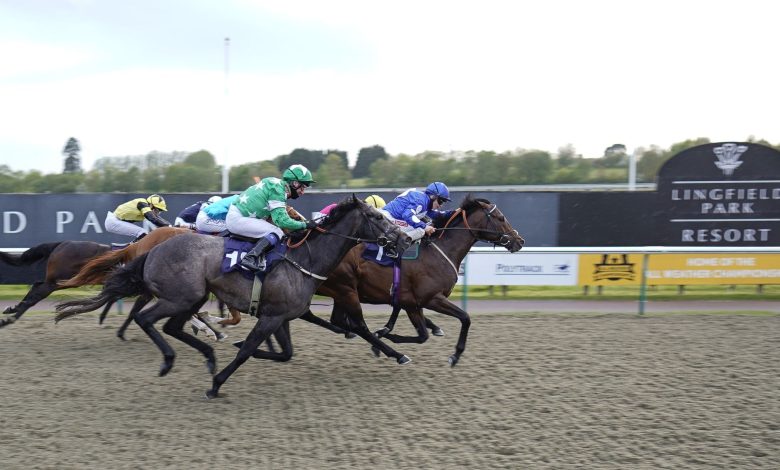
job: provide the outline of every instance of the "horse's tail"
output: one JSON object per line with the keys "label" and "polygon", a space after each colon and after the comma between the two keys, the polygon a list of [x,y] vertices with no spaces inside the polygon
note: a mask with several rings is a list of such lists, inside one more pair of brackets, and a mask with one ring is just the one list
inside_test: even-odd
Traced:
{"label": "horse's tail", "polygon": [[46,260],[57,246],[58,246],[63,242],[54,242],[41,244],[27,250],[20,254],[11,254],[0,251],[0,261],[13,266],[20,266],[29,265],[40,260]]}
{"label": "horse's tail", "polygon": [[143,280],[143,272],[148,253],[136,258],[126,265],[122,267],[106,278],[103,288],[97,296],[90,298],[61,302],[57,304],[56,309],[58,313],[55,317],[55,323],[71,316],[97,309],[110,302],[115,302],[122,298],[140,295],[147,292]]}
{"label": "horse's tail", "polygon": [[106,278],[116,266],[129,261],[134,258],[135,248],[132,244],[120,250],[107,252],[89,261],[70,279],[58,282],[59,288],[68,288],[79,287],[87,285],[93,285],[102,284]]}

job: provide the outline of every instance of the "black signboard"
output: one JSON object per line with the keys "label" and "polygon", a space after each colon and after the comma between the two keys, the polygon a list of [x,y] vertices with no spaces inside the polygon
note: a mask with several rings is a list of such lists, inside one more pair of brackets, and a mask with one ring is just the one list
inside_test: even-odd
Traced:
{"label": "black signboard", "polygon": [[678,246],[780,246],[780,151],[755,143],[723,142],[702,145],[680,152],[665,163],[659,171],[655,217],[655,224],[660,244]]}

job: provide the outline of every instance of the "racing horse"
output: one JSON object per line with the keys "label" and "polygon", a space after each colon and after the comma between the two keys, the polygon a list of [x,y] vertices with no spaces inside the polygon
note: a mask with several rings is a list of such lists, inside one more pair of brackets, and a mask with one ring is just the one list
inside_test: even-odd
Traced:
{"label": "racing horse", "polygon": [[[40,244],[20,254],[11,254],[0,251],[0,260],[12,266],[27,266],[39,261],[46,261],[45,278],[41,281],[36,281],[19,304],[5,308],[3,314],[13,314],[13,316],[0,320],[0,328],[14,323],[30,308],[50,295],[53,291],[78,286],[67,284],[67,280],[74,276],[89,262],[104,255],[110,256],[115,260],[115,264],[124,263],[148,251],[161,242],[173,236],[188,232],[188,229],[169,227],[162,227],[151,232],[140,240],[120,250],[111,251],[111,246],[91,241],[65,241]],[[108,270],[91,279],[91,284],[101,284]],[[111,306],[110,302],[101,315],[101,323]]]}
{"label": "racing horse", "polygon": [[[486,199],[476,198],[468,194],[449,219],[429,238],[422,241],[417,259],[412,260],[404,259],[401,265],[400,280],[395,301],[389,287],[393,285],[393,267],[383,266],[363,258],[364,245],[355,247],[332,272],[328,279],[318,288],[317,293],[335,299],[330,323],[348,330],[364,328],[365,324],[360,302],[372,304],[389,304],[394,307],[388,324],[374,334],[397,343],[424,343],[429,337],[422,309],[426,308],[459,319],[461,326],[455,352],[448,360],[451,366],[456,366],[465,348],[470,322],[469,314],[447,299],[458,281],[458,268],[473,245],[478,241],[482,241],[505,247],[509,252],[515,252],[523,248],[524,240],[512,226],[497,206]],[[391,331],[401,309],[406,311],[418,334],[416,337],[395,335]]]}
{"label": "racing horse", "polygon": [[[253,281],[234,271],[227,274],[221,272],[224,242],[221,238],[184,235],[172,239],[133,261],[107,278],[102,292],[93,298],[63,302],[58,305],[57,322],[76,314],[96,309],[108,302],[129,296],[142,294],[155,296],[158,300],[153,305],[135,314],[135,320],[163,353],[163,361],[159,373],[162,377],[173,368],[175,352],[154,327],[154,323],[163,318],[168,318],[163,327],[164,332],[196,349],[205,356],[208,370],[214,374],[216,363],[213,347],[182,330],[182,326],[205,302],[211,293],[239,311],[249,311]],[[404,250],[412,240],[375,209],[353,195],[335,207],[328,218],[316,229],[305,231],[305,243],[289,250],[272,270],[265,275],[257,315],[258,319],[232,362],[215,376],[206,397],[215,398],[221,386],[256,350],[259,345],[288,322],[308,313],[313,294],[327,275],[343,258],[352,247],[365,241],[372,241],[392,249]],[[383,343],[366,328],[355,332],[388,355],[403,363],[405,357]]]}
{"label": "racing horse", "polygon": [[[88,260],[80,265],[78,270],[70,277],[58,283],[59,288],[72,288],[90,285],[102,284],[107,275],[119,266],[145,253],[158,244],[176,235],[190,232],[189,228],[163,227],[153,231],[136,243],[131,244],[122,250],[111,251],[105,252]],[[230,309],[231,318],[217,321],[221,326],[237,325],[241,320],[240,313],[234,309]],[[124,333],[133,319],[132,309],[116,334],[119,338],[124,340]],[[214,334],[218,340],[222,334],[211,328],[208,321],[204,321],[199,317],[201,328],[208,327]],[[112,303],[108,303],[100,315],[99,322],[102,324]],[[145,298],[146,302],[139,302],[135,304],[135,311],[139,310],[150,300]],[[220,301],[220,311],[224,307]],[[199,330],[193,325],[194,331]]]}

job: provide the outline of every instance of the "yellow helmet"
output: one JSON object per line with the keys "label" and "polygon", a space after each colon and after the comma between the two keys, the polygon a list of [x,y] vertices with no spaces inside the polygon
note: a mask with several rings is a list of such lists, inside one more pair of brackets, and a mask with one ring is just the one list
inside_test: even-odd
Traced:
{"label": "yellow helmet", "polygon": [[365,200],[366,203],[378,209],[382,209],[386,204],[386,203],[383,198],[378,195],[369,195]]}
{"label": "yellow helmet", "polygon": [[151,194],[147,199],[148,204],[153,208],[158,209],[162,211],[167,211],[166,203],[162,196],[155,194]]}

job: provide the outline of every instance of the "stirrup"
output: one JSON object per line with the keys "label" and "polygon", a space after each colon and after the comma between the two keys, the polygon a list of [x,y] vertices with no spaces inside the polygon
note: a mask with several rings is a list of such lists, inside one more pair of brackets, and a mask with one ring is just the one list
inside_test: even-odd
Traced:
{"label": "stirrup", "polygon": [[265,256],[261,255],[257,257],[257,261],[253,263],[252,258],[255,257],[250,258],[247,254],[242,260],[240,264],[243,268],[251,271],[258,272],[265,270],[266,266]]}

